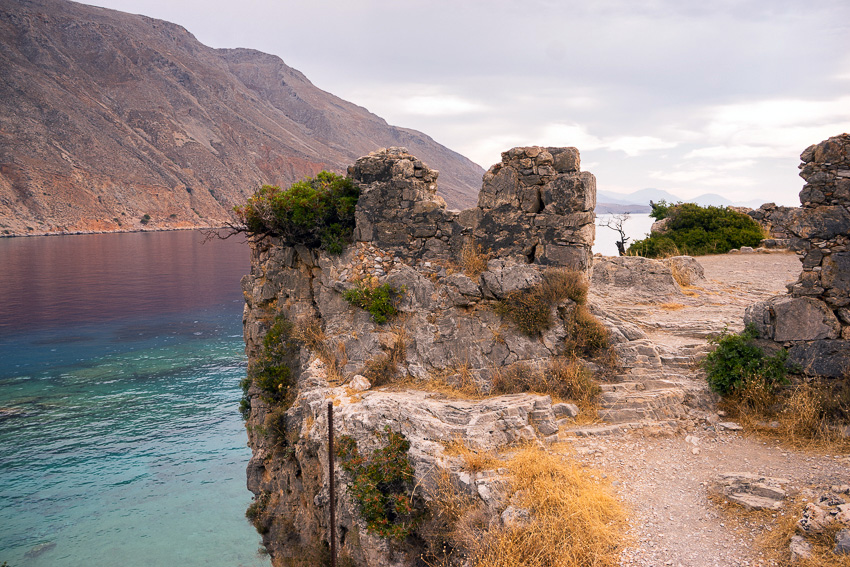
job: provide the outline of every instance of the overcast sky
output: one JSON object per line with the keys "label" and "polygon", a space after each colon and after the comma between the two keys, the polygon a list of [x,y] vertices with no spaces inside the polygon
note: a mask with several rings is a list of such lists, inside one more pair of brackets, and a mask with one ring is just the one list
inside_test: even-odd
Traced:
{"label": "overcast sky", "polygon": [[305,74],[316,86],[364,107],[395,125],[418,129],[487,168],[500,160],[500,152],[518,145],[576,146],[582,153],[582,169],[595,173],[600,190],[625,193],[648,187],[662,188],[684,198],[715,192],[735,201],[758,199],[796,206],[803,181],[797,175],[800,153],[809,145],[850,130],[850,3],[846,0],[585,0],[580,2],[547,0],[429,0],[95,0],[88,3],[176,22],[211,47],[249,47],[274,54]]}

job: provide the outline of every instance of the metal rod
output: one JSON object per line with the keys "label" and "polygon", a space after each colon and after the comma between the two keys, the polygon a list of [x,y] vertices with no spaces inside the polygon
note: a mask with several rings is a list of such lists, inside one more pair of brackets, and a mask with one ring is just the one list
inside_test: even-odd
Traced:
{"label": "metal rod", "polygon": [[333,402],[329,400],[328,405],[328,467],[329,489],[330,513],[330,541],[331,567],[336,567],[336,536],[335,491],[334,458],[334,452],[333,443],[334,439],[333,414]]}

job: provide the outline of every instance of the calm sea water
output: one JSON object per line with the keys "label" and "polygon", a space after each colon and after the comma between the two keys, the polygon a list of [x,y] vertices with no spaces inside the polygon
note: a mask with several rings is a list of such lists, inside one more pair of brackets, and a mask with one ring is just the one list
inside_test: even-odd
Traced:
{"label": "calm sea water", "polygon": [[259,537],[243,516],[251,498],[245,487],[245,467],[250,455],[238,410],[239,382],[245,371],[241,330],[242,299],[238,279],[250,269],[248,247],[236,239],[203,243],[200,233],[178,232],[0,239],[0,563],[7,561],[11,567],[268,566],[268,558],[258,555]]}
{"label": "calm sea water", "polygon": [[[597,215],[596,226],[596,238],[595,243],[592,249],[593,253],[600,253],[606,256],[618,256],[618,251],[616,245],[616,241],[620,238],[618,232],[600,225],[613,217],[613,215],[607,214],[606,215]],[[651,226],[655,220],[647,214],[630,214],[628,218],[623,224],[624,232],[629,239],[626,243],[626,248],[635,241],[645,238],[650,231]]]}

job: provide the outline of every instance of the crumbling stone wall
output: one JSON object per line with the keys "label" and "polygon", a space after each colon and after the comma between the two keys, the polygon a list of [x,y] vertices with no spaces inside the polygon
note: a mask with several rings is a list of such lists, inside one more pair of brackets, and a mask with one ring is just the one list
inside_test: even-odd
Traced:
{"label": "crumbling stone wall", "polygon": [[788,212],[785,227],[799,242],[803,270],[798,280],[788,286],[790,295],[775,297],[746,309],[745,321],[756,324],[761,336],[789,347],[791,360],[801,365],[806,374],[837,378],[850,377],[850,247],[850,135],[843,134],[807,148],[801,155],[800,175],[807,181],[800,193],[801,207]]}
{"label": "crumbling stone wall", "polygon": [[[458,439],[472,448],[488,451],[516,442],[554,442],[564,439],[559,427],[579,410],[572,405],[553,403],[549,396],[514,394],[477,401],[458,400],[416,390],[388,391],[370,390],[369,366],[393,354],[395,372],[413,381],[436,379],[457,385],[472,384],[488,392],[497,373],[509,369],[543,369],[562,353],[575,303],[567,298],[551,306],[552,326],[538,337],[529,337],[505,322],[491,307],[493,301],[541,283],[548,265],[589,268],[594,231],[595,180],[591,174],[579,172],[579,153],[573,148],[527,148],[511,149],[486,175],[478,206],[465,211],[450,211],[436,192],[437,173],[402,148],[384,149],[359,159],[348,171],[362,189],[355,214],[354,243],[337,256],[299,246],[287,246],[273,236],[252,241],[251,273],[241,280],[246,304],[243,321],[246,351],[252,364],[260,357],[263,340],[276,316],[282,314],[297,326],[311,321],[321,329],[299,349],[296,398],[281,417],[253,383],[247,391],[247,432],[253,455],[247,470],[249,490],[255,493],[263,539],[276,567],[298,558],[316,565],[328,539],[329,511],[325,407],[330,399],[335,403],[337,433],[352,436],[362,450],[376,448],[375,432],[389,426],[407,436],[419,494],[430,494],[436,470],[449,470],[454,484],[488,511],[490,521],[498,521],[504,506],[498,477],[479,478],[466,472],[462,460],[446,453],[442,440]],[[417,536],[401,547],[370,533],[346,487],[350,479],[339,471],[339,495],[335,504],[340,546],[354,565],[373,567],[420,565],[425,538]],[[378,326],[367,312],[344,301],[344,293],[368,275],[404,291],[397,307],[401,314],[389,324]],[[467,275],[456,262],[464,245],[471,241],[491,255],[483,273]],[[271,431],[285,430],[284,440],[272,438]]]}
{"label": "crumbling stone wall", "polygon": [[764,228],[769,236],[761,244],[767,248],[786,248],[794,250],[800,249],[805,245],[788,230],[789,222],[795,216],[796,207],[778,206],[773,202],[763,204],[757,209],[745,209],[741,211],[750,216]]}
{"label": "crumbling stone wall", "polygon": [[527,263],[564,266],[582,270],[589,269],[592,257],[591,248],[595,237],[594,210],[596,199],[596,181],[592,173],[580,171],[580,157],[577,148],[546,148],[533,146],[516,148],[503,153],[501,162],[491,167],[484,177],[477,207],[463,211],[447,210],[443,199],[436,195],[437,171],[433,170],[402,148],[383,149],[361,158],[349,169],[349,174],[362,189],[356,215],[355,239],[391,251],[404,260],[456,260],[465,242],[472,241],[492,256]]}

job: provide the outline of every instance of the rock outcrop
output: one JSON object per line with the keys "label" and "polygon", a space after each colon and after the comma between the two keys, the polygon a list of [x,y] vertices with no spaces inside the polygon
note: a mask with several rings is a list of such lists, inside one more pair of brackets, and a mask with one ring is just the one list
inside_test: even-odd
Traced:
{"label": "rock outcrop", "polygon": [[248,49],[213,49],[199,43],[186,29],[168,22],[62,0],[0,0],[0,167],[0,236],[58,232],[154,229],[218,226],[230,219],[230,211],[264,183],[284,186],[325,169],[342,173],[353,160],[380,145],[406,145],[441,170],[443,196],[454,208],[474,205],[483,169],[419,132],[390,125],[367,110],[318,89],[302,74],[275,56]]}
{"label": "rock outcrop", "polygon": [[805,374],[833,378],[847,378],[850,374],[850,247],[850,135],[843,134],[807,148],[801,155],[801,175],[807,182],[800,193],[802,206],[784,214],[786,228],[798,241],[803,269],[798,281],[788,286],[790,295],[776,297],[749,307],[745,315],[745,322],[756,325],[761,337],[788,347],[791,362],[800,365]]}
{"label": "rock outcrop", "polygon": [[[471,471],[446,448],[453,439],[474,451],[493,451],[519,441],[545,443],[565,438],[562,428],[578,410],[572,404],[553,404],[550,396],[515,394],[468,401],[424,390],[428,381],[488,393],[497,377],[512,373],[546,372],[562,352],[575,302],[566,298],[549,307],[552,326],[533,338],[520,332],[490,308],[495,300],[540,284],[548,268],[570,268],[584,273],[590,268],[595,194],[595,178],[579,169],[579,153],[573,148],[512,148],[485,176],[478,207],[459,212],[448,210],[436,191],[437,172],[402,148],[384,149],[359,159],[348,171],[362,189],[355,213],[354,242],[337,257],[301,246],[285,247],[271,237],[252,242],[252,271],[242,282],[246,303],[244,322],[246,351],[253,366],[261,356],[263,340],[276,318],[283,316],[300,328],[311,328],[310,339],[302,341],[296,357],[297,396],[285,412],[266,401],[256,383],[247,391],[249,443],[254,453],[248,468],[248,488],[257,495],[255,517],[275,565],[285,564],[286,558],[320,555],[328,540],[327,402],[335,404],[335,434],[350,436],[364,455],[379,445],[385,427],[404,434],[411,445],[408,456],[415,474],[414,500],[421,503],[433,497],[440,472],[498,523],[509,495],[498,470]],[[424,550],[423,535],[392,544],[369,529],[350,490],[351,474],[341,471],[337,484],[341,492],[335,507],[341,546],[356,566],[415,565]],[[378,326],[367,312],[346,302],[344,292],[371,280],[402,291],[394,322]],[[370,385],[390,375],[404,379],[405,387],[375,390]],[[482,274],[463,269],[464,254],[477,254]]]}

